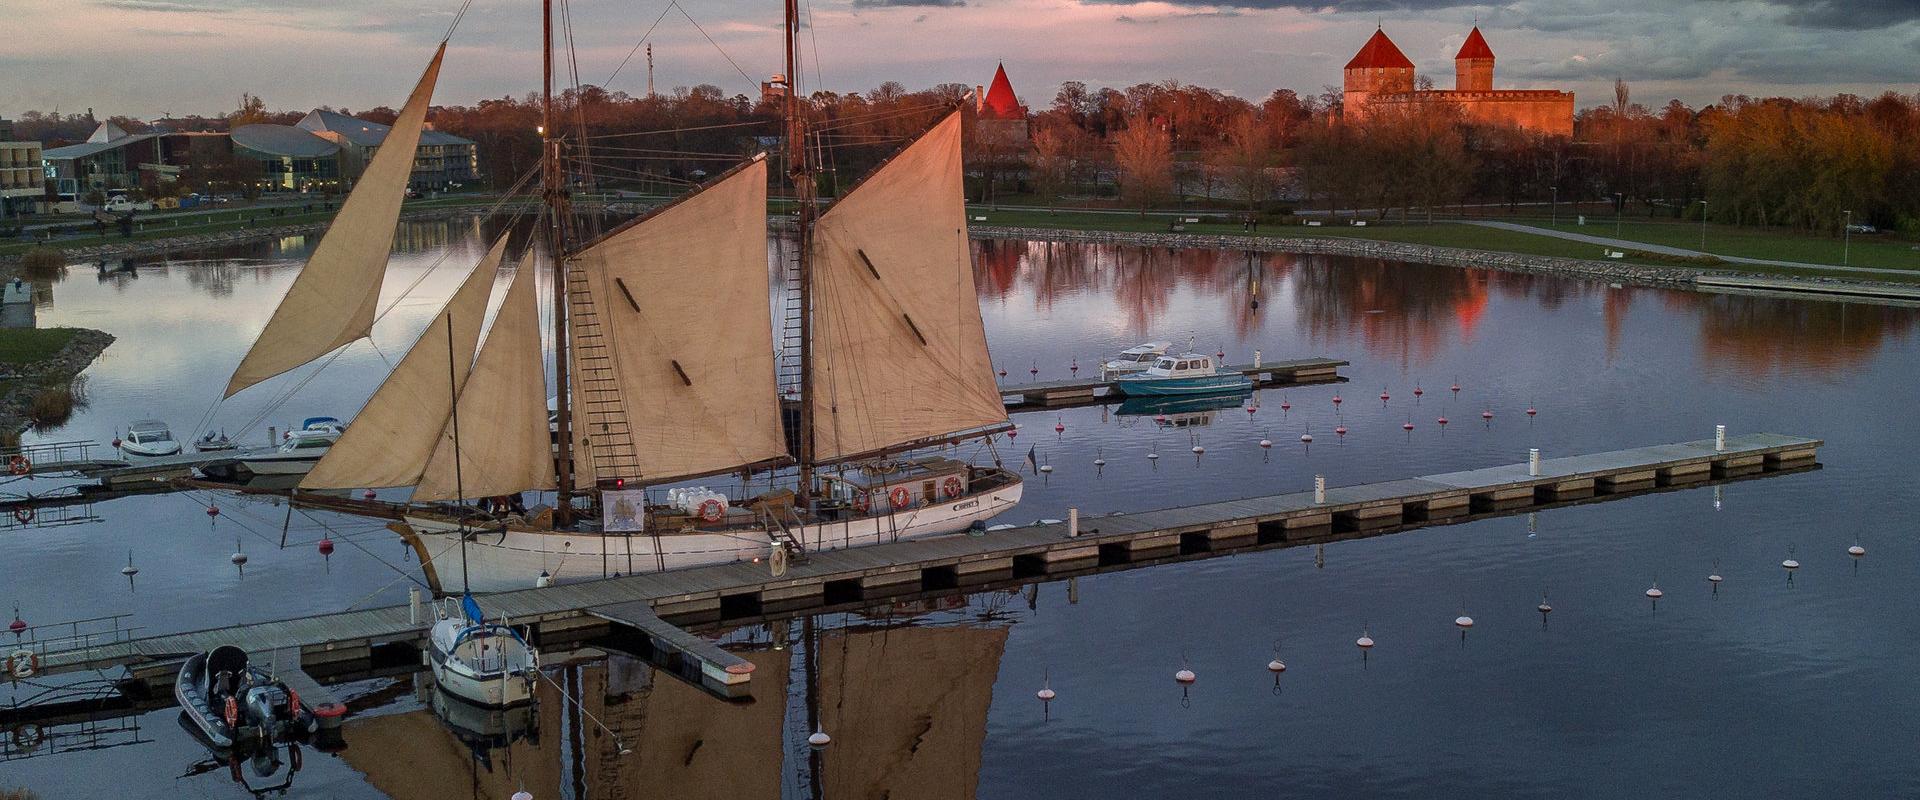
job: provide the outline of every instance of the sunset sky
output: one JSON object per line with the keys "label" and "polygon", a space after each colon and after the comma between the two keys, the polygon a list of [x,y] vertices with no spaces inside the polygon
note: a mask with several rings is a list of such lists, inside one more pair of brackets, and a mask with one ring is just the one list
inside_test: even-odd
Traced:
{"label": "sunset sky", "polygon": [[[863,90],[890,79],[917,90],[941,82],[985,83],[1003,60],[1024,103],[1045,108],[1062,80],[1117,86],[1170,79],[1217,88],[1257,100],[1280,86],[1311,94],[1340,81],[1340,68],[1379,23],[1442,89],[1452,85],[1451,57],[1477,18],[1499,59],[1495,85],[1502,88],[1564,88],[1576,91],[1580,108],[1608,101],[1615,77],[1630,81],[1636,101],[1657,105],[1675,97],[1697,105],[1730,93],[1791,95],[1920,90],[1920,0],[1527,0],[1489,5],[1433,0],[1246,0],[1242,5],[1160,0],[810,0],[812,31],[821,57],[803,73],[805,89]],[[447,0],[7,0],[9,37],[0,57],[0,118],[31,109],[143,117],[229,111],[242,91],[261,95],[273,109],[398,105],[460,5]],[[779,3],[772,0],[683,0],[687,15],[666,0],[573,0],[572,14],[582,80],[639,95],[647,88],[643,54],[613,72],[652,24],[658,90],[711,82],[729,93],[757,94],[757,81],[779,68]],[[476,0],[454,37],[435,101],[462,104],[536,88],[538,73],[538,0]]]}

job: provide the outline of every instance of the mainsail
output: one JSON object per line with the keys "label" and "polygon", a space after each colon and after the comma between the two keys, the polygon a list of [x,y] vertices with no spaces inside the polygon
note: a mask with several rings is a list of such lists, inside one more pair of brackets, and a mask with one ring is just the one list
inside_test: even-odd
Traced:
{"label": "mainsail", "polygon": [[411,486],[420,478],[453,409],[455,393],[464,385],[472,365],[490,294],[509,239],[504,232],[353,420],[352,424],[300,484],[303,489]]}
{"label": "mainsail", "polygon": [[230,379],[223,396],[229,397],[243,389],[311,361],[370,332],[404,194],[413,169],[415,152],[446,47],[442,42],[391,129],[314,252],[262,332]]}
{"label": "mainsail", "polygon": [[864,180],[823,214],[814,228],[812,386],[809,402],[813,421],[815,462],[833,462],[877,454],[1008,421],[989,358],[972,276],[963,202],[960,114],[955,112]]}
{"label": "mainsail", "polygon": [[545,378],[532,258],[518,268],[456,404],[459,441],[456,449],[452,419],[447,420],[412,497],[417,501],[439,501],[470,497],[490,497],[555,487],[554,466],[545,397]]}
{"label": "mainsail", "polygon": [[681,199],[608,234],[574,256],[591,311],[572,320],[577,487],[591,488],[597,480],[620,478],[657,482],[728,471],[786,457],[775,379],[766,248],[766,161],[758,157]]}

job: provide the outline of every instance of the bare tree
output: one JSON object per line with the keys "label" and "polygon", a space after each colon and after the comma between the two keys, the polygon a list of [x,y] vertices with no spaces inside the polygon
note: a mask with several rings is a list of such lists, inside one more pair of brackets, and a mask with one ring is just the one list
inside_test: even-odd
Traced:
{"label": "bare tree", "polygon": [[1172,155],[1169,135],[1149,118],[1135,116],[1123,130],[1115,134],[1113,144],[1115,162],[1119,170],[1120,193],[1124,202],[1139,209],[1143,218],[1147,209],[1167,199],[1172,187]]}

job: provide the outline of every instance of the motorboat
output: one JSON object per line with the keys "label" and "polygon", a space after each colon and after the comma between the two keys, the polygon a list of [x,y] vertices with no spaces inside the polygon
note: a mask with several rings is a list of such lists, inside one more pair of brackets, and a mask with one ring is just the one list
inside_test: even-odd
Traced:
{"label": "motorboat", "polygon": [[346,430],[346,426],[333,417],[314,417],[306,419],[301,428],[287,432],[279,445],[271,450],[250,453],[238,459],[239,466],[254,475],[303,475],[310,471]]}
{"label": "motorboat", "polygon": [[237,448],[237,443],[230,438],[222,431],[217,434],[213,431],[209,431],[193,442],[194,449],[199,452],[216,452],[233,450]]}
{"label": "motorboat", "polygon": [[513,706],[531,701],[538,674],[538,653],[505,619],[489,622],[470,594],[457,599],[447,598],[436,606],[437,619],[432,629],[427,659],[439,687],[450,695],[487,708]]}
{"label": "motorboat", "polygon": [[1130,397],[1177,396],[1214,394],[1245,391],[1252,388],[1253,382],[1250,376],[1237,372],[1219,370],[1214,356],[1197,353],[1188,353],[1176,356],[1165,355],[1158,357],[1153,365],[1143,372],[1122,376],[1114,381],[1118,392]]}
{"label": "motorboat", "polygon": [[224,644],[211,651],[189,657],[176,678],[175,697],[186,715],[216,749],[231,750],[238,746],[298,740],[318,730],[317,719],[301,703],[297,694],[262,668],[250,663],[247,654],[240,648]]}
{"label": "motorboat", "polygon": [[1173,343],[1169,341],[1153,341],[1131,347],[1122,351],[1113,358],[1104,362],[1100,368],[1103,379],[1142,372],[1151,367],[1157,359],[1171,348]]}
{"label": "motorboat", "polygon": [[145,419],[130,423],[125,437],[120,440],[119,446],[122,452],[132,455],[147,457],[158,457],[174,455],[181,451],[181,443],[173,438],[168,425],[163,420]]}

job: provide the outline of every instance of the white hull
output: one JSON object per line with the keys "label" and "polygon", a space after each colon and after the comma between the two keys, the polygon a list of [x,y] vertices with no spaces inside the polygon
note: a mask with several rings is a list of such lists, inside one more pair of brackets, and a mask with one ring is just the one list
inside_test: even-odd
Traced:
{"label": "white hull", "polygon": [[239,461],[240,465],[255,475],[304,475],[310,472],[319,459],[316,453],[313,457],[287,458],[246,458]]}
{"label": "white hull", "polygon": [[[543,571],[555,581],[598,579],[604,575],[652,572],[742,561],[768,561],[775,546],[772,537],[762,530],[660,535],[511,531],[474,534],[465,548],[460,548],[456,526],[446,521],[408,516],[405,521],[422,540],[425,561],[432,566],[442,592],[457,593],[470,590],[462,583],[462,556],[475,593],[534,587]],[[962,532],[1015,506],[1021,498],[1024,484],[1015,482],[980,494],[882,516],[807,524],[797,534],[807,551],[812,552],[895,542]]]}
{"label": "white hull", "polygon": [[477,705],[492,707],[511,706],[529,702],[532,697],[532,682],[523,677],[500,675],[483,679],[453,668],[447,664],[436,660],[432,665],[436,682],[445,693]]}
{"label": "white hull", "polygon": [[178,454],[182,450],[178,442],[172,442],[156,445],[146,445],[123,442],[120,446],[121,451],[128,455],[139,457],[153,458],[164,457]]}

